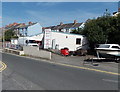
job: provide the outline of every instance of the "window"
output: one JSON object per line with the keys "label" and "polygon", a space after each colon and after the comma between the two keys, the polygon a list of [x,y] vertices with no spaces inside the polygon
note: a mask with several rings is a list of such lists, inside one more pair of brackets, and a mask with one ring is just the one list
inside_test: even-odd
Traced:
{"label": "window", "polygon": [[61,28],[60,30],[59,28],[59,32],[62,32]]}
{"label": "window", "polygon": [[28,40],[26,40],[27,45],[28,44]]}
{"label": "window", "polygon": [[38,43],[34,40],[29,40],[29,43]]}
{"label": "window", "polygon": [[119,49],[120,49],[118,46],[112,46],[112,48]]}
{"label": "window", "polygon": [[111,46],[109,45],[99,45],[99,48],[109,48]]}
{"label": "window", "polygon": [[76,44],[80,44],[79,45],[81,44],[81,39],[79,38],[76,39]]}

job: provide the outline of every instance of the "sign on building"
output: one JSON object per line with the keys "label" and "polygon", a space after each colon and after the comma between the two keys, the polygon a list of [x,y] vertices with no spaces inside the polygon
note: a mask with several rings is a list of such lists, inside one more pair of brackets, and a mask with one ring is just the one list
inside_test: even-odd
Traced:
{"label": "sign on building", "polygon": [[44,32],[44,49],[52,48],[51,47],[51,29],[45,29]]}

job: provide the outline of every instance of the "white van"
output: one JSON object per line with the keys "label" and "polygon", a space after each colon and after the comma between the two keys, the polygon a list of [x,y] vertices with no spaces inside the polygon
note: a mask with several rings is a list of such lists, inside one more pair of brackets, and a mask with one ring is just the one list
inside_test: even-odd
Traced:
{"label": "white van", "polygon": [[18,40],[18,45],[25,46],[38,46],[39,40],[37,39],[35,39],[31,37],[19,37]]}

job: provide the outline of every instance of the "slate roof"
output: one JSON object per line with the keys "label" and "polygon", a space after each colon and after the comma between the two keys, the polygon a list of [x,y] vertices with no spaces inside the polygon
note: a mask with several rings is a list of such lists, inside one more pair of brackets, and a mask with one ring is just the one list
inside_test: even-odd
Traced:
{"label": "slate roof", "polygon": [[14,25],[14,24],[15,23],[11,24],[5,27],[5,30],[13,29],[17,29],[20,28],[20,29],[29,27],[30,26],[36,24],[36,23],[27,24],[27,25],[23,23],[18,23]]}
{"label": "slate roof", "polygon": [[67,23],[69,24],[65,24],[54,26],[46,27],[43,29],[49,29],[50,28],[52,30],[65,29],[75,28],[79,28],[82,24],[83,23]]}

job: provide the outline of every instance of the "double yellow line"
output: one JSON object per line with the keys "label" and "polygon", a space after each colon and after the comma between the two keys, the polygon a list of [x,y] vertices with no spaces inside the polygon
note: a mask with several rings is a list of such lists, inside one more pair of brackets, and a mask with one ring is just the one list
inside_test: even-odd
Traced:
{"label": "double yellow line", "polygon": [[[90,68],[77,66],[66,64],[54,62],[50,62],[48,63],[53,63],[58,65],[70,67],[75,68],[88,70],[93,71],[104,73],[115,75],[120,75],[120,73],[118,73],[106,71],[101,70],[97,69]],[[0,72],[1,72],[7,68],[7,65],[1,61],[0,60],[0,64],[3,66],[0,68]]]}
{"label": "double yellow line", "polygon": [[0,68],[0,72],[1,72],[7,68],[7,65],[1,61],[0,62],[0,63],[2,67]]}

